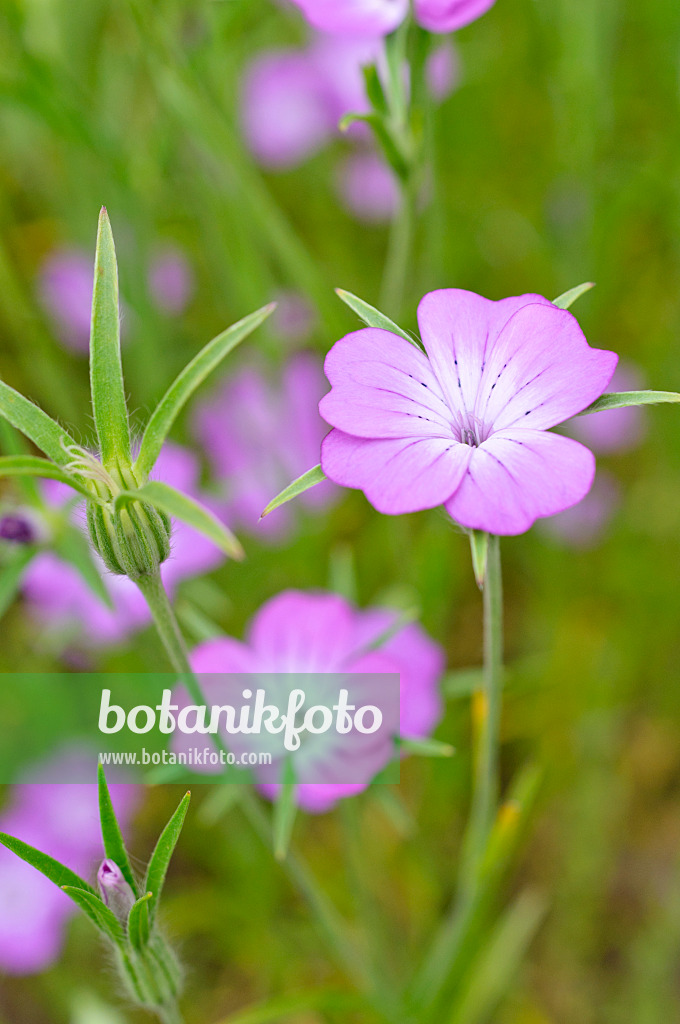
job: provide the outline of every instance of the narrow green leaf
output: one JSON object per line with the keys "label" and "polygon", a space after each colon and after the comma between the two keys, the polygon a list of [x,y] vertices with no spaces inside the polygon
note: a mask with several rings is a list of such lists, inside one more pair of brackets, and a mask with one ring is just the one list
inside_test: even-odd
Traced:
{"label": "narrow green leaf", "polygon": [[595,282],[586,282],[569,290],[553,300],[553,304],[564,310],[569,309],[574,302],[583,294],[595,287]]}
{"label": "narrow green leaf", "polygon": [[485,580],[488,555],[489,535],[485,532],[477,530],[470,530],[470,537],[471,551],[474,575],[479,589],[483,589]]}
{"label": "narrow green leaf", "polygon": [[86,914],[99,930],[103,931],[116,945],[124,945],[125,937],[121,924],[109,908],[91,891],[63,884],[62,889]]}
{"label": "narrow green leaf", "polygon": [[659,391],[635,391],[631,392],[604,394],[578,415],[584,415],[613,409],[644,405],[651,405],[671,403],[680,403],[680,393]]}
{"label": "narrow green leaf", "polygon": [[195,391],[206,378],[233,349],[267,319],[277,305],[272,303],[239,321],[208,343],[182,371],[169,388],[152,415],[145,429],[135,467],[137,474],[142,477],[146,477],[157,460],[164,442],[174,422],[184,406]]}
{"label": "narrow green leaf", "polygon": [[278,861],[285,860],[292,836],[293,828],[297,812],[296,787],[296,779],[292,759],[288,758],[284,764],[281,786],[275,803],[272,823],[274,854]]}
{"label": "narrow green leaf", "polygon": [[268,515],[277,508],[300,495],[311,488],[327,479],[320,465],[317,465],[296,479],[268,504],[262,513],[261,519]]}
{"label": "narrow green leaf", "polygon": [[366,302],[351,293],[341,289],[336,289],[336,294],[348,307],[354,311],[367,326],[384,330],[398,335],[413,344],[418,350],[422,351],[420,344],[402,328],[397,325],[385,315]]}
{"label": "narrow green leaf", "polygon": [[60,533],[53,542],[54,551],[65,561],[69,562],[79,573],[91,592],[109,609],[114,610],[114,604],[110,593],[94,560],[91,548],[85,535],[79,528],[70,524],[65,524]]}
{"label": "narrow green leaf", "polygon": [[102,462],[106,469],[116,469],[121,461],[125,464],[131,462],[130,434],[123,378],[120,347],[120,321],[117,262],[110,222],[105,207],[100,212],[95,260],[90,347],[90,374],[92,405]]}
{"label": "narrow green leaf", "polygon": [[22,546],[20,551],[7,562],[0,567],[0,618],[2,618],[18,594],[25,569],[38,552],[34,546]]}
{"label": "narrow green leaf", "polygon": [[36,405],[0,379],[0,414],[14,427],[27,437],[46,455],[58,465],[65,467],[71,462],[72,456],[68,450],[77,447],[75,440],[48,415]]}
{"label": "narrow green leaf", "polygon": [[28,476],[56,480],[67,485],[80,494],[90,499],[98,501],[97,497],[79,480],[51,461],[40,457],[28,455],[13,455],[0,457],[0,477],[17,477]]}
{"label": "narrow green leaf", "polygon": [[469,697],[476,691],[482,688],[484,679],[484,671],[482,667],[478,667],[451,671],[444,676],[441,685],[441,692],[445,698],[458,698]]}
{"label": "narrow green leaf", "polygon": [[148,903],[150,921],[154,918],[171,858],[180,835],[191,797],[191,792],[187,792],[161,834],[152,855],[148,867],[143,888],[153,894]]}
{"label": "narrow green leaf", "polygon": [[388,103],[380,76],[377,68],[375,64],[370,64],[362,67],[362,71],[366,93],[368,99],[375,112],[384,116],[389,114]]}
{"label": "narrow green leaf", "polygon": [[133,874],[125,844],[115,813],[105,775],[103,766],[100,762],[97,769],[100,822],[105,853],[107,858],[113,860],[120,870],[136,896],[139,896],[139,890]]}
{"label": "narrow green leaf", "polygon": [[53,858],[18,839],[0,831],[0,843],[23,860],[39,871],[60,888],[68,886],[87,891],[97,898],[91,886],[67,867]]}
{"label": "narrow green leaf", "polygon": [[403,153],[398,140],[393,133],[388,122],[382,115],[372,112],[368,113],[348,113],[341,118],[338,127],[341,132],[346,132],[353,124],[358,123],[364,124],[371,128],[377,142],[381,148],[386,161],[401,181],[407,182],[410,171],[409,164]]}
{"label": "narrow green leaf", "polygon": [[193,499],[160,481],[149,481],[136,490],[119,492],[114,505],[118,509],[134,501],[147,502],[160,511],[185,523],[209,538],[227,555],[236,560],[242,560],[244,556],[243,548],[232,532],[209,510]]}
{"label": "narrow green leaf", "polygon": [[432,738],[422,739],[415,739],[401,738],[398,743],[398,746],[407,753],[419,756],[442,758],[447,758],[452,757],[455,753],[455,748],[449,744]]}
{"label": "narrow green leaf", "polygon": [[153,893],[147,892],[134,903],[131,909],[128,917],[127,928],[128,938],[135,949],[140,950],[148,943],[150,931],[149,916],[149,902],[153,897]]}

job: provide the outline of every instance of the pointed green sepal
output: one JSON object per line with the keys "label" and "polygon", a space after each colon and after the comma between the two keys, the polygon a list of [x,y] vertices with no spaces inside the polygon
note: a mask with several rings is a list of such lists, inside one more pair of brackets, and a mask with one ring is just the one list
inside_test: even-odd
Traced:
{"label": "pointed green sepal", "polygon": [[479,589],[483,589],[485,580],[488,556],[489,535],[485,532],[477,530],[471,530],[469,534],[474,575]]}
{"label": "pointed green sepal", "polygon": [[397,745],[400,749],[406,753],[419,756],[439,758],[451,758],[455,753],[455,748],[450,744],[431,738],[416,739],[400,738]]}
{"label": "pointed green sepal", "polygon": [[586,282],[569,290],[553,300],[553,305],[565,310],[568,310],[579,297],[596,286],[594,282]]}
{"label": "pointed green sepal", "polygon": [[135,902],[130,911],[127,923],[127,932],[129,940],[134,948],[140,951],[146,946],[149,940],[150,931],[149,914],[149,902],[153,897],[153,893],[147,892]]}
{"label": "pointed green sepal", "polygon": [[669,403],[673,404],[680,403],[680,393],[657,391],[636,391],[630,392],[604,394],[578,415],[585,415],[613,409],[646,405],[665,404]]}
{"label": "pointed green sepal", "polygon": [[276,308],[276,304],[272,303],[253,313],[230,327],[207,344],[182,371],[165,393],[151,417],[144,432],[135,466],[136,475],[141,478],[148,476],[160,453],[163,444],[176,418],[195,391],[207,377],[232,350],[266,320]]}
{"label": "pointed green sepal", "polygon": [[110,909],[104,904],[100,898],[90,891],[69,885],[62,885],[62,889],[80,908],[86,914],[99,930],[103,932],[118,946],[122,946],[125,941],[125,935],[120,923]]}
{"label": "pointed green sepal", "polygon": [[102,837],[106,857],[115,862],[123,876],[131,888],[135,896],[139,897],[139,890],[130,863],[124,840],[115,813],[104,771],[103,765],[99,763],[97,769],[99,809]]}
{"label": "pointed green sepal", "polygon": [[327,479],[327,478],[320,465],[317,465],[296,479],[268,504],[262,513],[260,518],[264,518],[277,508],[295,498],[306,491]]}
{"label": "pointed green sepal", "polygon": [[336,293],[343,303],[355,312],[367,326],[388,331],[403,338],[422,351],[420,344],[409,334],[376,308],[349,292],[342,289],[335,289]]}
{"label": "pointed green sepal", "polygon": [[16,429],[29,439],[47,456],[60,467],[67,467],[72,459],[71,451],[78,447],[74,439],[47,414],[31,401],[0,380],[0,414]]}
{"label": "pointed green sepal", "polygon": [[0,477],[20,477],[25,476],[56,480],[67,485],[80,494],[87,498],[96,501],[100,501],[87,486],[53,462],[40,457],[28,455],[14,455],[0,457]]}
{"label": "pointed green sepal", "polygon": [[188,791],[183,798],[161,834],[151,857],[144,882],[144,890],[153,894],[148,902],[149,918],[152,923],[155,915],[170,861],[181,832],[188,808],[191,796]]}
{"label": "pointed green sepal", "polygon": [[228,556],[236,560],[242,560],[245,556],[242,546],[232,532],[209,510],[193,499],[160,481],[150,481],[134,491],[121,491],[115,499],[116,512],[137,501],[153,506],[158,511],[185,523],[206,536]]}
{"label": "pointed green sepal", "polygon": [[12,852],[44,875],[51,881],[60,888],[68,886],[87,891],[98,899],[91,886],[70,869],[53,858],[18,839],[0,831],[0,843]]}
{"label": "pointed green sepal", "polygon": [[120,318],[116,254],[110,222],[104,206],[100,213],[96,248],[90,343],[90,376],[92,404],[102,463],[108,470],[130,465],[132,460],[127,406],[124,387],[120,347]]}

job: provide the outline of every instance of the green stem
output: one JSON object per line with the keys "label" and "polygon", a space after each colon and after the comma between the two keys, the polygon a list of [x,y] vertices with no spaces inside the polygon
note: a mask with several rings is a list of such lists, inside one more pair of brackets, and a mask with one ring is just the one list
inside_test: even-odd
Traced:
{"label": "green stem", "polygon": [[402,185],[399,208],[391,224],[380,296],[380,308],[395,318],[399,318],[404,302],[404,296],[409,268],[414,234],[415,208],[412,185],[407,182]]}
{"label": "green stem", "polygon": [[472,885],[484,852],[490,830],[496,815],[499,792],[499,739],[503,677],[503,607],[500,544],[498,536],[489,536],[486,572],[483,593],[484,621],[484,668],[482,689],[475,694],[473,700],[473,724],[475,732],[473,787],[471,811],[462,851],[460,880],[462,889],[469,889]]}

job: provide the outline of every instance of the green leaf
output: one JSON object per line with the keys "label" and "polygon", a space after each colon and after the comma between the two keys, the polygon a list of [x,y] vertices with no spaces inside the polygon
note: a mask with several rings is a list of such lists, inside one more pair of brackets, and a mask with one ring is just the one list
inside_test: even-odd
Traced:
{"label": "green leaf", "polygon": [[131,909],[128,917],[127,928],[128,938],[135,949],[140,950],[148,943],[150,931],[149,916],[149,902],[153,897],[153,892],[147,892],[134,903]]}
{"label": "green leaf", "polygon": [[20,552],[9,561],[0,567],[0,619],[4,615],[14,600],[19,590],[24,571],[33,558],[37,553],[37,549],[32,546],[22,546]]}
{"label": "green leaf", "polygon": [[451,1016],[446,1018],[450,1024],[483,1024],[492,1019],[499,1005],[505,997],[547,910],[546,899],[536,891],[529,889],[521,893],[495,924],[469,974],[462,985],[458,987]]}
{"label": "green leaf", "polygon": [[9,423],[23,434],[57,465],[67,467],[73,458],[69,450],[77,446],[75,440],[48,415],[36,405],[0,379],[0,413]]}
{"label": "green leaf", "polygon": [[39,871],[60,888],[68,886],[87,891],[96,898],[96,894],[91,886],[67,867],[53,858],[18,839],[0,831],[0,843],[23,860]]}
{"label": "green leaf", "polygon": [[277,508],[298,496],[311,488],[327,479],[320,465],[317,465],[296,479],[268,504],[262,513],[261,519],[268,515]]}
{"label": "green leaf", "polygon": [[469,697],[476,691],[482,688],[484,681],[484,671],[483,667],[479,667],[451,671],[444,676],[441,685],[441,691],[444,697],[451,699]]}
{"label": "green leaf", "polygon": [[366,302],[351,293],[341,289],[336,289],[336,294],[348,307],[354,311],[367,326],[388,331],[403,338],[422,351],[420,344],[402,328],[397,325],[385,315]]}
{"label": "green leaf", "polygon": [[136,473],[144,479],[153,467],[160,453],[163,444],[175,420],[188,400],[205,379],[233,349],[267,319],[275,308],[276,304],[272,303],[241,320],[209,342],[184,369],[169,388],[152,415],[145,429],[135,467]]}
{"label": "green leaf", "polygon": [[154,850],[148,867],[143,888],[153,894],[148,903],[150,921],[154,918],[171,858],[180,835],[191,797],[190,792],[186,792],[178,807],[161,834]]}
{"label": "green leaf", "polygon": [[105,775],[103,766],[100,762],[97,769],[100,822],[105,853],[107,858],[113,860],[132,889],[135,895],[139,897],[139,890],[133,874],[124,840],[116,817]]}
{"label": "green leaf", "polygon": [[95,260],[90,347],[90,376],[92,404],[102,463],[106,469],[117,469],[120,463],[131,464],[131,452],[128,414],[124,388],[120,347],[120,321],[117,262],[113,237],[106,209],[102,207],[99,220]]}
{"label": "green leaf", "polygon": [[116,496],[115,504],[116,510],[134,501],[139,501],[151,504],[158,510],[185,523],[209,538],[227,555],[236,560],[243,560],[244,552],[239,541],[227,527],[210,511],[193,499],[160,481],[150,481],[133,491],[122,491]]}
{"label": "green leaf", "polygon": [[410,174],[410,168],[409,163],[403,152],[398,140],[393,133],[388,122],[382,115],[371,112],[369,113],[349,113],[342,117],[338,125],[340,132],[345,132],[355,123],[365,124],[371,128],[387,162],[401,182],[407,182]]}
{"label": "green leaf", "polygon": [[479,589],[483,589],[485,580],[488,555],[489,535],[485,532],[477,530],[470,530],[470,537],[471,551],[474,575]]}
{"label": "green leaf", "polygon": [[279,862],[285,860],[292,836],[293,828],[297,812],[296,789],[296,779],[292,759],[288,758],[284,764],[281,786],[275,803],[272,823],[274,855]]}
{"label": "green leaf", "polygon": [[574,302],[583,294],[595,287],[595,282],[586,282],[569,290],[553,300],[553,305],[565,310],[569,309]]}
{"label": "green leaf", "polygon": [[398,742],[398,746],[407,753],[419,756],[442,758],[447,758],[452,757],[455,753],[455,748],[449,744],[432,738],[422,739],[415,739],[401,738]]}
{"label": "green leaf", "polygon": [[92,593],[109,609],[114,610],[114,604],[110,593],[93,558],[91,549],[86,537],[79,528],[70,524],[65,524],[61,532],[53,542],[54,551],[64,560],[70,563],[77,570]]}
{"label": "green leaf", "polygon": [[28,476],[56,480],[69,486],[80,494],[98,503],[100,499],[79,480],[51,461],[40,457],[28,455],[12,455],[0,457],[0,477],[15,477]]}
{"label": "green leaf", "polygon": [[366,93],[368,99],[375,112],[384,116],[389,114],[388,103],[380,76],[377,68],[375,64],[370,64],[362,67],[362,71]]}
{"label": "green leaf", "polygon": [[99,930],[103,931],[116,945],[123,945],[125,940],[124,932],[120,923],[111,910],[104,904],[102,900],[91,891],[63,884],[62,889],[87,915]]}
{"label": "green leaf", "polygon": [[680,393],[659,391],[635,391],[629,392],[604,394],[578,415],[584,415],[613,409],[644,405],[651,405],[671,403],[680,403]]}

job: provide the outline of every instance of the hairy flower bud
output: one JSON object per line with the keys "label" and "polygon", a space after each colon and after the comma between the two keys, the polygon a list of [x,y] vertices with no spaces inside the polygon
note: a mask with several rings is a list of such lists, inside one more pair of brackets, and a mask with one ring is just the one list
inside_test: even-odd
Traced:
{"label": "hairy flower bud", "polygon": [[102,900],[122,923],[126,922],[130,911],[135,901],[135,896],[131,887],[124,877],[118,865],[112,859],[106,859],[102,862],[97,875],[97,879]]}
{"label": "hairy flower bud", "polygon": [[[169,518],[149,504],[133,500],[123,508],[115,509],[113,503],[106,505],[88,503],[87,518],[91,542],[110,571],[117,575],[124,575],[133,580],[156,574],[160,565],[170,556],[171,524]],[[131,472],[119,473],[121,480],[115,482],[121,490],[134,490],[138,485]]]}

